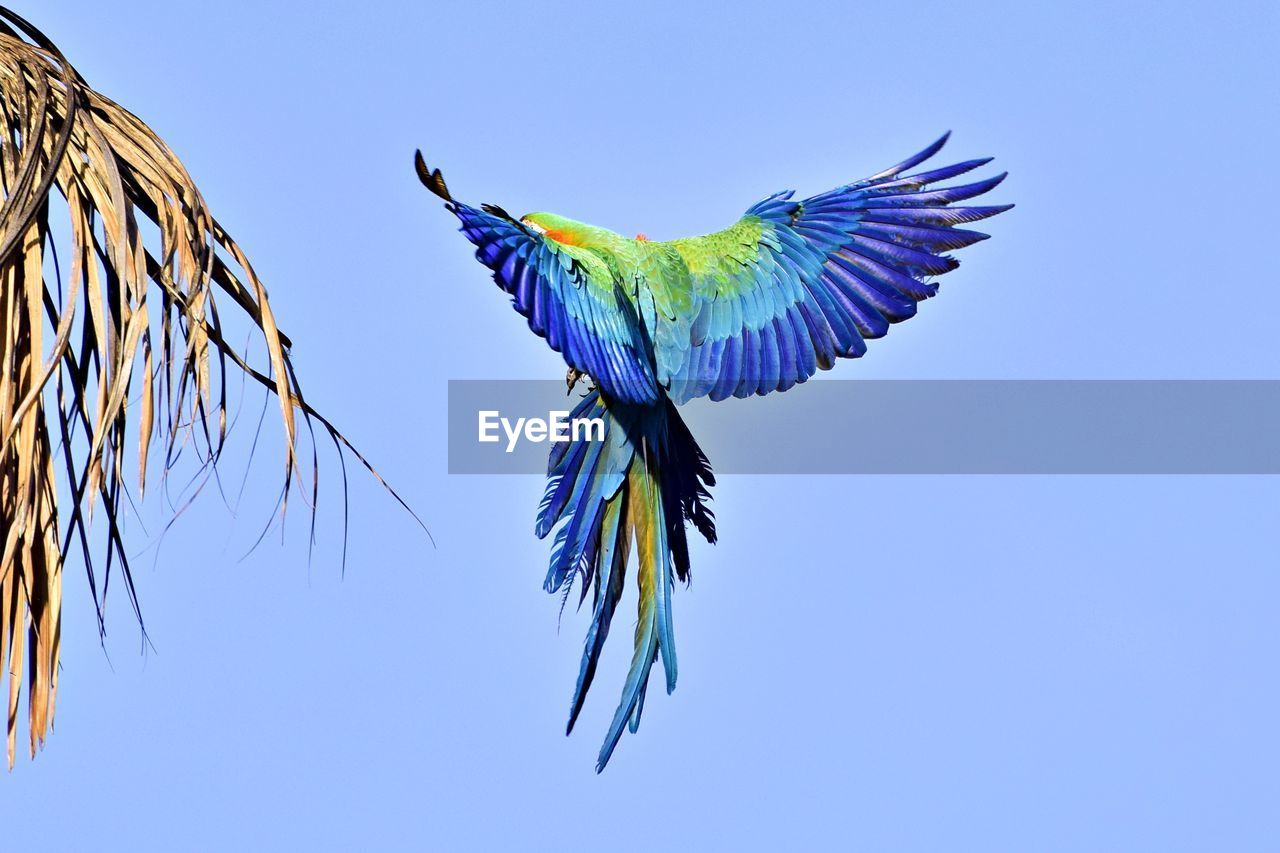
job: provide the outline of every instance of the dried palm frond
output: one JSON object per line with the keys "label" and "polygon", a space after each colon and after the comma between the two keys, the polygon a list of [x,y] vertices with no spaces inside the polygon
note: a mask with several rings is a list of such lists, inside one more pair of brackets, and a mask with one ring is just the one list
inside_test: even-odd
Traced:
{"label": "dried palm frond", "polygon": [[[137,601],[122,537],[122,507],[129,499],[125,476],[136,464],[139,493],[146,487],[152,445],[163,447],[166,473],[179,452],[196,456],[204,473],[217,464],[227,433],[227,372],[244,374],[278,395],[285,443],[284,497],[299,470],[297,412],[321,425],[333,440],[368,465],[341,435],[303,401],[288,355],[289,341],[278,329],[264,289],[239,247],[212,217],[191,177],[165,143],[133,114],[91,89],[51,42],[23,19],[0,6],[0,313],[0,664],[7,681],[7,756],[13,767],[20,692],[27,687],[31,754],[43,743],[53,715],[58,679],[62,569],[74,544],[83,555],[101,632],[103,604],[113,567],[121,575],[136,613]],[[219,311],[227,299],[253,328],[266,363],[259,369],[228,343]],[[97,506],[105,518],[105,562],[99,575],[90,551],[89,519]],[[136,458],[126,460],[126,450],[136,441]]]}

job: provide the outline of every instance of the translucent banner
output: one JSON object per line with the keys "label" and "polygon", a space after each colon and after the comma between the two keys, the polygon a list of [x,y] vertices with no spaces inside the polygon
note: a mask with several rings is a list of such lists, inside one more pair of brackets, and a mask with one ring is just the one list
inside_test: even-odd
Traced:
{"label": "translucent banner", "polygon": [[[720,474],[1280,474],[1280,380],[814,380],[781,394],[713,402],[701,398],[680,407],[680,414]],[[581,386],[570,395],[560,381],[453,380],[448,387],[449,472],[455,474],[545,474],[547,457],[555,441],[595,437],[592,423],[569,423],[569,414],[582,395]]]}

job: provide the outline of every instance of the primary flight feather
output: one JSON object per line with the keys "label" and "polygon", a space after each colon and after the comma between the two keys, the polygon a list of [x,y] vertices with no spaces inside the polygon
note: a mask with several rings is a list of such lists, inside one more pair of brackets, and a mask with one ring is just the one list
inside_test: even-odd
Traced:
{"label": "primary flight feather", "polygon": [[594,590],[592,617],[569,715],[570,732],[582,707],[622,593],[633,547],[640,605],[632,659],[621,700],[599,755],[597,771],[606,766],[625,728],[638,729],[651,667],[661,658],[668,693],[675,688],[677,670],[672,617],[674,581],[689,579],[686,522],[712,543],[716,537],[708,489],[715,484],[710,465],[677,413],[676,405],[704,395],[714,400],[784,391],[843,358],[863,356],[867,340],[884,336],[890,325],[914,316],[919,302],[937,293],[936,277],[959,265],[947,253],[986,239],[988,235],[959,227],[1013,207],[957,204],[989,192],[1005,175],[935,189],[930,187],[986,165],[988,158],[907,174],[943,148],[947,134],[923,151],[864,180],[796,202],[789,191],[764,198],[728,229],[705,236],[660,242],[626,236],[549,213],[513,217],[494,205],[472,207],[453,198],[439,170],[430,170],[419,152],[414,161],[421,180],[458,218],[477,255],[532,329],[567,360],[571,381],[588,374],[596,385],[578,405],[572,418],[599,418],[606,424],[603,440],[590,436],[554,445],[536,527],[539,538],[556,531],[545,589],[565,594],[577,575]]}

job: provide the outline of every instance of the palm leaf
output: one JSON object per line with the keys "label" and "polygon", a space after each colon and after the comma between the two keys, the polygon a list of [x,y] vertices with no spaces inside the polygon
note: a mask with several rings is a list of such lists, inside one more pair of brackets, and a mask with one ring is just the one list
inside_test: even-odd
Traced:
{"label": "palm leaf", "polygon": [[[194,456],[205,477],[218,462],[227,434],[227,373],[242,375],[274,392],[280,404],[286,463],[281,513],[299,470],[299,421],[318,424],[336,444],[372,468],[331,425],[304,402],[289,357],[289,341],[278,329],[264,289],[241,249],[211,215],[197,187],[172,151],[137,117],[89,87],[52,42],[21,18],[0,6],[0,418],[0,672],[7,676],[7,757],[13,767],[20,694],[26,689],[31,755],[42,745],[52,720],[58,681],[62,570],[74,546],[83,556],[102,631],[106,592],[113,570],[121,575],[136,613],[137,601],[122,536],[122,510],[130,498],[125,476],[136,466],[139,494],[147,485],[152,452],[163,450],[162,478],[180,455]],[[227,306],[253,330],[260,366],[251,365],[250,351],[228,345],[228,329],[218,313]],[[105,559],[90,554],[89,521],[96,508],[105,519]],[[317,478],[312,453],[310,501],[313,511]]]}

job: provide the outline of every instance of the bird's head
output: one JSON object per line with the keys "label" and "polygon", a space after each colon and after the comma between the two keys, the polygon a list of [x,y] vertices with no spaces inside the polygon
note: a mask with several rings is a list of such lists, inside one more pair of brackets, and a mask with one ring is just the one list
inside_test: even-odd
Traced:
{"label": "bird's head", "polygon": [[519,221],[528,229],[560,244],[574,246],[603,248],[613,243],[619,237],[614,232],[554,214],[540,212],[527,214]]}

